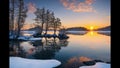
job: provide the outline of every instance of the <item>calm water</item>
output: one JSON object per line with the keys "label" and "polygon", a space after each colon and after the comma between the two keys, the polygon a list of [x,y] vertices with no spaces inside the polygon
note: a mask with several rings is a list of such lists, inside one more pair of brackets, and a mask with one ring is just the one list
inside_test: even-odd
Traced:
{"label": "calm water", "polygon": [[67,34],[70,38],[68,39],[60,40],[56,38],[57,39],[52,38],[48,39],[43,38],[42,41],[11,41],[9,42],[10,46],[10,56],[18,56],[31,59],[56,59],[62,62],[61,66],[57,67],[58,68],[77,68],[81,66],[82,66],[82,64],[81,62],[91,59],[92,60],[101,60],[105,62],[110,62],[110,45],[110,32],[103,32],[105,31],[97,32],[77,32],[73,31],[75,32],[68,32]]}

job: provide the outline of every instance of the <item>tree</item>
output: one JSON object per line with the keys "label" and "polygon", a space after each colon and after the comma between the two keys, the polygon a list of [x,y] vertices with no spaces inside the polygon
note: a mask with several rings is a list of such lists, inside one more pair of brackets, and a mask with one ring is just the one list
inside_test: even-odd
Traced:
{"label": "tree", "polygon": [[46,15],[46,23],[45,21],[46,27],[45,33],[46,35],[48,30],[51,17],[50,16],[50,12],[51,11],[47,10]]}
{"label": "tree", "polygon": [[54,33],[55,35],[57,30],[61,25],[61,23],[59,18],[55,18],[54,15],[53,11],[51,15],[51,20],[49,26],[50,27],[54,29]]}
{"label": "tree", "polygon": [[[37,8],[37,11],[34,13],[36,15],[36,18],[34,19],[38,25],[40,24],[41,27],[42,27],[41,32],[40,32],[40,35],[43,31],[44,26],[43,26],[45,24],[45,34],[47,34],[48,29],[51,27],[52,28],[54,29],[54,34],[56,34],[56,30],[57,30],[57,28],[59,28],[61,26],[61,23],[59,18],[57,18],[55,20],[54,13],[53,12],[51,13],[49,10],[45,10],[43,7],[42,9]],[[41,23],[41,24],[40,23]]]}
{"label": "tree", "polygon": [[14,22],[14,0],[11,0],[11,6],[9,12],[10,10],[10,29],[12,34],[13,34]]}
{"label": "tree", "polygon": [[[38,7],[35,13],[34,13],[36,16],[35,20],[37,24],[39,24],[41,23],[41,28],[40,34],[42,34],[43,30],[43,25],[45,22],[45,9],[44,8],[40,9]],[[40,25],[39,25],[39,26],[40,26]]]}
{"label": "tree", "polygon": [[19,6],[18,11],[17,24],[18,28],[17,26],[17,37],[16,37],[17,39],[20,35],[21,28],[23,27],[25,20],[25,18],[28,16],[26,14],[28,10],[26,10],[28,9],[24,7],[24,3],[23,0],[19,0],[18,3],[19,3],[18,6]]}
{"label": "tree", "polygon": [[61,24],[60,19],[58,18],[56,18],[54,24],[54,34],[56,34],[57,27],[58,28],[60,28]]}

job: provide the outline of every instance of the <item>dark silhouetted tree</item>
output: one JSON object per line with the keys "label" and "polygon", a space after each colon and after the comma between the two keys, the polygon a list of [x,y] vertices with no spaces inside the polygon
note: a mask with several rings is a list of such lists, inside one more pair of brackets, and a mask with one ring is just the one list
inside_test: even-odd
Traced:
{"label": "dark silhouetted tree", "polygon": [[21,28],[23,27],[25,20],[25,18],[28,16],[26,14],[28,10],[26,10],[28,9],[24,7],[24,1],[23,0],[19,0],[18,3],[18,7],[19,7],[18,11],[17,24],[18,28],[17,26],[17,37],[16,37],[17,39],[20,35]]}

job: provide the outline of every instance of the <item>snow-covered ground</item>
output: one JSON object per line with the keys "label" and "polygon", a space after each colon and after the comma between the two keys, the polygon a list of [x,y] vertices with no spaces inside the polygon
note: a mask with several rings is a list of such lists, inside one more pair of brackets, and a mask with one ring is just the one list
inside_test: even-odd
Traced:
{"label": "snow-covered ground", "polygon": [[52,68],[60,65],[62,63],[58,61],[53,59],[54,60],[43,60],[29,59],[17,57],[10,57],[9,61],[10,60],[9,62],[10,66],[10,68]]}
{"label": "snow-covered ground", "polygon": [[36,40],[42,40],[42,38],[37,38],[25,36],[21,36],[17,38],[20,40],[33,40],[31,41]]}
{"label": "snow-covered ground", "polygon": [[86,33],[88,31],[67,31],[65,32],[72,33]]}
{"label": "snow-covered ground", "polygon": [[97,62],[95,65],[91,66],[83,66],[78,68],[111,68],[110,65],[112,64],[103,63],[101,62]]}
{"label": "snow-covered ground", "polygon": [[[40,38],[36,38],[28,36],[21,36],[17,38],[20,40],[32,40],[30,41],[38,40],[42,40],[42,38],[38,37]],[[13,36],[9,36],[10,39],[13,39]]]}
{"label": "snow-covered ground", "polygon": [[[36,40],[42,40],[42,38],[35,38],[31,36],[37,32],[33,31],[22,31],[21,30],[22,36],[18,37],[19,40],[33,40],[31,41]],[[9,34],[9,38],[12,39],[13,39],[13,34],[12,36],[10,32]]]}
{"label": "snow-covered ground", "polygon": [[37,32],[33,31],[21,31],[22,33],[31,34],[35,34]]}
{"label": "snow-covered ground", "polygon": [[42,40],[42,38],[38,37],[40,38],[30,38],[28,39],[33,41],[36,40]]}

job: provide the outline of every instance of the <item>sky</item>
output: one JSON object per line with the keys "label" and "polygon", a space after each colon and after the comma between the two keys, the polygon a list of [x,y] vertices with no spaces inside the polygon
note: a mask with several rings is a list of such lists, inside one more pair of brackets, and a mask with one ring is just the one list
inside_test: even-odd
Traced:
{"label": "sky", "polygon": [[29,10],[27,14],[26,22],[25,23],[32,23],[36,22],[33,20],[35,17],[34,13],[36,10],[36,8],[41,8],[45,7],[43,8],[48,9],[53,12],[54,12],[55,17],[60,18],[62,23],[62,27],[63,26],[67,28],[72,27],[83,27],[90,28],[92,26],[96,28],[100,28],[102,27],[109,26],[111,22],[110,21],[110,16],[111,18],[110,11],[111,10],[110,3],[112,1],[108,0],[23,0],[25,1],[25,5],[27,6]]}

